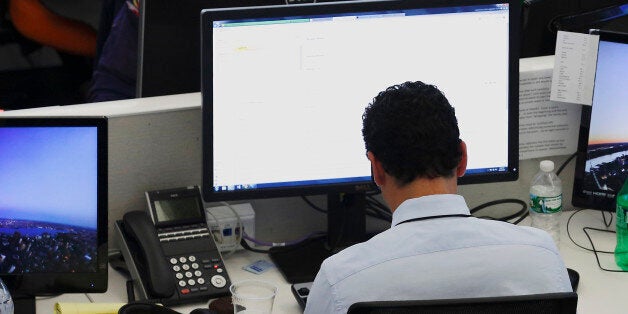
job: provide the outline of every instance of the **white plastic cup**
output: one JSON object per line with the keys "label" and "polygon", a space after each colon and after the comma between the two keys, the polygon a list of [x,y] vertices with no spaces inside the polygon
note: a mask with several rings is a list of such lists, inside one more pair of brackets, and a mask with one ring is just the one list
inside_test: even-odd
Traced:
{"label": "white plastic cup", "polygon": [[13,301],[9,292],[9,291],[2,280],[0,278],[0,314],[13,314],[14,312],[14,306]]}
{"label": "white plastic cup", "polygon": [[254,280],[246,280],[234,283],[230,287],[230,291],[232,295],[232,301],[235,314],[268,314],[272,313],[273,303],[278,290],[276,286],[266,281]]}

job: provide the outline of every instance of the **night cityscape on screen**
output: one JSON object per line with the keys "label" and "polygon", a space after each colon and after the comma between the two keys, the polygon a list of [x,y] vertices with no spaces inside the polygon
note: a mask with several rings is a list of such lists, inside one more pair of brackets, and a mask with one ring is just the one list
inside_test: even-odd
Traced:
{"label": "night cityscape on screen", "polygon": [[93,127],[0,127],[0,274],[67,272],[95,272],[97,263],[97,129]]}
{"label": "night cityscape on screen", "polygon": [[624,121],[628,111],[626,104],[628,92],[620,82],[625,81],[625,75],[628,70],[628,44],[600,41],[596,74],[587,152],[587,159],[585,167],[584,187],[585,193],[596,194],[607,194],[614,197],[628,176],[628,124]]}

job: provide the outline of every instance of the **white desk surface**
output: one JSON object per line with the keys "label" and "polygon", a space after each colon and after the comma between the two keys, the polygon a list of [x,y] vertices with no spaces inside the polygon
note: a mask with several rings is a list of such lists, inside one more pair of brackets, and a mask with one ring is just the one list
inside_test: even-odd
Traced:
{"label": "white desk surface", "polygon": [[[594,254],[577,246],[568,238],[566,230],[566,222],[573,211],[563,212],[562,217],[560,251],[565,261],[567,267],[574,269],[580,273],[580,283],[577,291],[579,296],[578,305],[578,313],[619,313],[627,313],[625,299],[626,291],[628,291],[628,274],[602,271],[598,266]],[[225,264],[232,281],[237,281],[247,279],[260,279],[276,283],[279,289],[275,302],[273,313],[283,314],[293,313],[297,314],[302,313],[290,289],[290,285],[284,279],[277,269],[272,269],[260,275],[256,275],[242,270],[241,267],[259,259],[269,259],[267,255],[245,251],[239,251],[225,258]],[[590,248],[590,244],[581,228],[586,227],[603,228],[603,222],[600,211],[587,210],[576,213],[573,217],[569,226],[569,230],[576,243]],[[125,283],[127,279],[118,272],[110,268],[109,273],[109,287],[107,292],[102,294],[89,294],[95,302],[126,302],[126,292]],[[55,302],[90,302],[85,294],[65,294],[54,298],[42,299],[37,299],[37,313],[52,313]],[[591,231],[591,235],[596,249],[613,251],[615,243],[615,235]],[[184,306],[172,307],[177,311],[186,314],[196,308],[205,307],[208,303],[197,303]],[[604,268],[616,268],[612,254],[600,254],[601,262]]]}

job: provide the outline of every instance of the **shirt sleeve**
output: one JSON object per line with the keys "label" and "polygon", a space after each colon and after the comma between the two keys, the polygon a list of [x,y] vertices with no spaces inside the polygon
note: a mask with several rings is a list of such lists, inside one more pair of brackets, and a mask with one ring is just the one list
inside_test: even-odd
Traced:
{"label": "shirt sleeve", "polygon": [[88,102],[96,102],[135,98],[137,70],[138,36],[138,17],[135,11],[136,7],[127,2],[127,5],[123,5],[120,9],[115,18],[109,35],[104,45],[100,58],[95,67],[88,96]]}
{"label": "shirt sleeve", "polygon": [[323,264],[313,283],[309,293],[304,314],[336,313],[340,313],[334,309],[335,300],[332,292],[332,288],[325,274],[325,269]]}

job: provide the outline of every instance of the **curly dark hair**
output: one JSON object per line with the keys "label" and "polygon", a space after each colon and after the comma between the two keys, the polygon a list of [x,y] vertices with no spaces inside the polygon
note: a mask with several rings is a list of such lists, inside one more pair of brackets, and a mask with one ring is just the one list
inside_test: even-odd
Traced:
{"label": "curly dark hair", "polygon": [[419,81],[404,83],[392,86],[379,93],[367,107],[363,115],[363,127],[362,132],[365,143],[366,150],[374,154],[381,162],[385,171],[397,180],[398,184],[405,185],[420,177],[430,178],[443,177],[453,177],[455,169],[461,160],[462,152],[460,147],[459,130],[454,108],[449,103],[445,96],[437,87]]}

